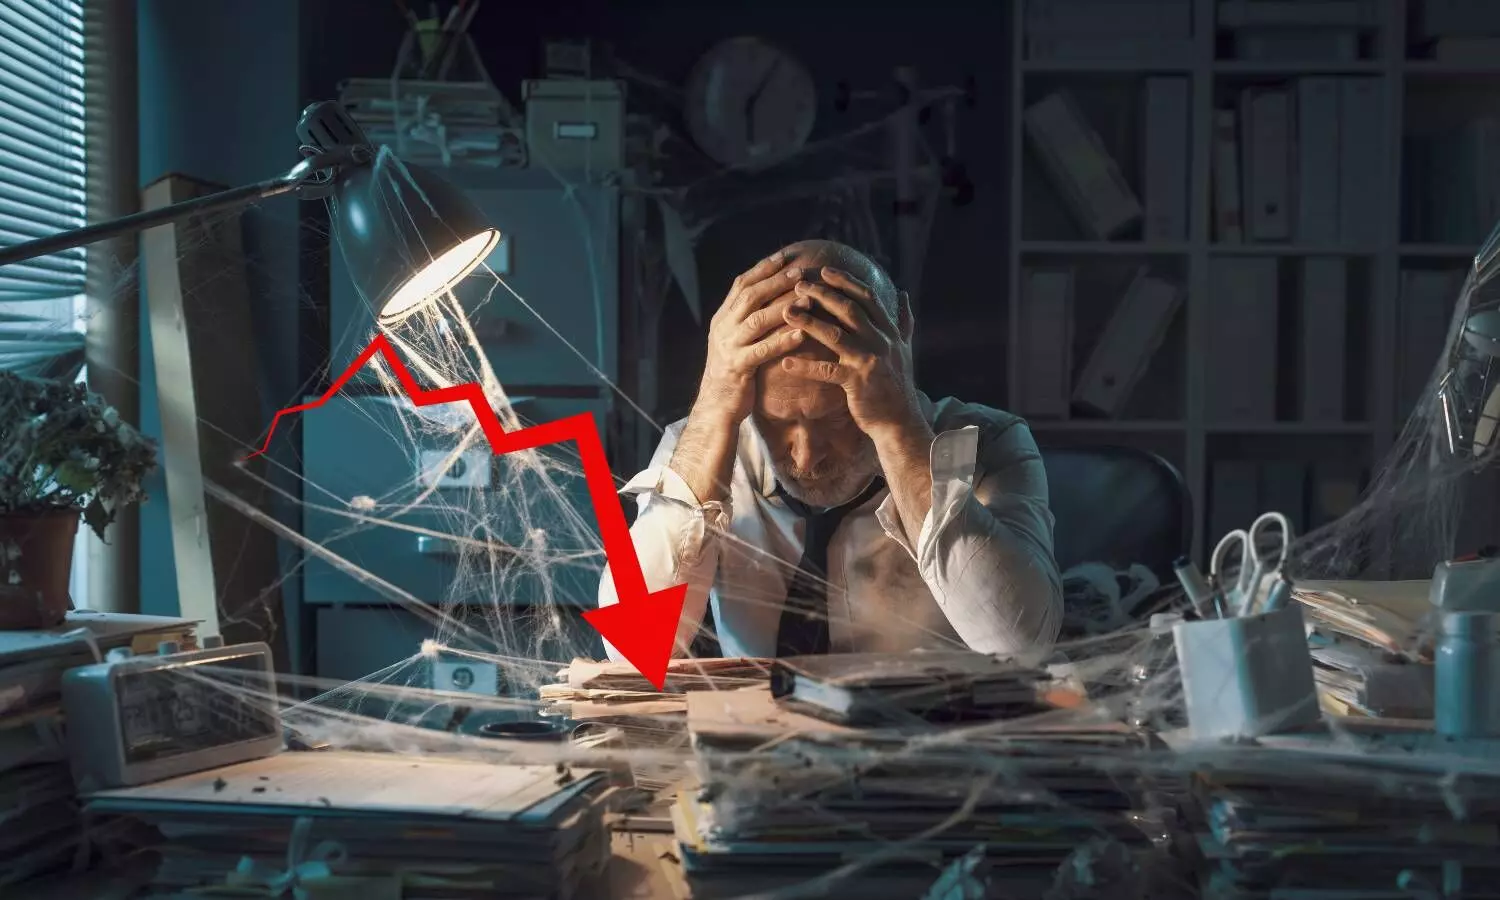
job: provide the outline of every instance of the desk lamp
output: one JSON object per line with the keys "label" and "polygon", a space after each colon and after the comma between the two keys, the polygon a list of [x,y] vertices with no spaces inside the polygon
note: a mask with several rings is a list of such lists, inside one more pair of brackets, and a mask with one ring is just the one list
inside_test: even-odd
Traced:
{"label": "desk lamp", "polygon": [[435,301],[476,268],[496,246],[501,237],[463,193],[436,175],[373,147],[360,127],[337,102],[326,101],[312,104],[303,111],[297,130],[304,159],[286,173],[272,179],[0,249],[0,267],[175,222],[192,215],[229,210],[286,193],[295,193],[306,199],[328,199],[334,234],[355,286],[381,326],[391,326]]}
{"label": "desk lamp", "polygon": [[1496,277],[1500,259],[1500,226],[1490,234],[1476,255],[1459,301],[1459,311],[1463,318],[1458,337],[1448,348],[1447,367],[1440,378],[1435,399],[1439,408],[1444,448],[1452,457],[1481,458],[1496,446],[1500,423],[1500,278]]}

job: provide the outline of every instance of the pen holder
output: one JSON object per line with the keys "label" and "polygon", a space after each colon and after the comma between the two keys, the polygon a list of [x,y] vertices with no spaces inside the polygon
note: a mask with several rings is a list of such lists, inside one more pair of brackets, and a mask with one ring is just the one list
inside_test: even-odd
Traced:
{"label": "pen holder", "polygon": [[1285,608],[1258,615],[1178,623],[1173,632],[1190,731],[1195,739],[1252,738],[1280,732],[1293,731],[1318,723],[1321,719],[1301,608],[1295,603]]}

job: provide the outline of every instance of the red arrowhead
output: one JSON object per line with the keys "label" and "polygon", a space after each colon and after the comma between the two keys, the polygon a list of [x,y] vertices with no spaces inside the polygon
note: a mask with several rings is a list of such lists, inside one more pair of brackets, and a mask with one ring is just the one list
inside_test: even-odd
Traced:
{"label": "red arrowhead", "polygon": [[584,612],[583,617],[659,691],[664,690],[665,680],[687,591],[687,585],[678,585],[658,592],[622,599],[615,604]]}

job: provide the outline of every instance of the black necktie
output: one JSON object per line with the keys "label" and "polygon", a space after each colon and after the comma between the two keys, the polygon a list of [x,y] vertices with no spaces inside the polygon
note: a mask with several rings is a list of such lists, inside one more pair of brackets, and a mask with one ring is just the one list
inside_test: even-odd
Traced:
{"label": "black necktie", "polygon": [[778,494],[790,509],[802,517],[806,524],[803,556],[790,581],[779,624],[776,653],[777,658],[800,655],[824,654],[829,651],[827,587],[827,560],[829,543],[838,526],[846,515],[861,506],[886,485],[878,476],[859,496],[845,505],[825,510],[815,510],[789,496],[778,487]]}

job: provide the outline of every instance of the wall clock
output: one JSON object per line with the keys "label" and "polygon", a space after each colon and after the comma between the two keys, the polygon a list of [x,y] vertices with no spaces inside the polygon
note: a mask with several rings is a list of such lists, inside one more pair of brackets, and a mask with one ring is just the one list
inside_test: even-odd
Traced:
{"label": "wall clock", "polygon": [[815,123],[817,96],[812,77],[804,66],[786,52],[761,39],[747,36],[729,39],[712,47],[695,66],[687,82],[685,117],[687,127],[695,143],[714,160],[725,166],[758,167],[780,162],[796,154],[806,144]]}

